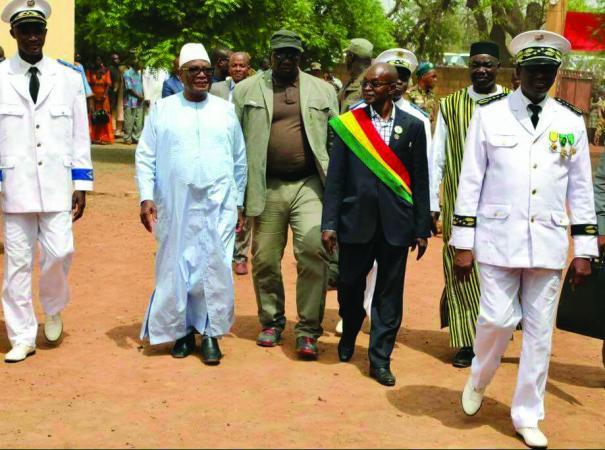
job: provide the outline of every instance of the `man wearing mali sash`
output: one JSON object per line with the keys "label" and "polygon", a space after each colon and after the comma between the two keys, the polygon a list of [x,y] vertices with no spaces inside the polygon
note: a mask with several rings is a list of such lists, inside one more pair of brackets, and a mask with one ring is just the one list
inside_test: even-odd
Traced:
{"label": "man wearing mali sash", "polygon": [[392,101],[399,75],[393,65],[381,63],[370,67],[363,77],[362,92],[366,107],[353,110],[331,120],[330,124],[336,133],[329,166],[324,196],[322,223],[322,243],[328,252],[333,253],[338,245],[340,277],[338,287],[339,312],[343,320],[343,332],[338,348],[339,359],[344,362],[352,359],[356,339],[366,314],[363,306],[366,278],[376,259],[378,267],[377,281],[371,309],[371,323],[369,353],[370,375],[383,385],[391,386],[395,384],[395,378],[390,369],[390,357],[402,319],[403,287],[408,252],[418,247],[418,260],[424,254],[430,234],[429,191],[428,166],[424,125],[420,120],[396,107]]}
{"label": "man wearing mali sash", "polygon": [[[500,66],[498,45],[492,42],[476,42],[471,45],[470,53],[469,70],[472,85],[451,94],[441,100],[432,147],[431,194],[430,205],[435,228],[441,212],[443,225],[445,286],[441,300],[441,327],[449,327],[451,346],[459,349],[453,360],[454,367],[469,367],[472,361],[476,322],[479,311],[480,290],[477,271],[475,267],[468,281],[460,282],[456,280],[453,269],[454,261],[454,249],[447,244],[451,236],[453,211],[457,196],[458,184],[468,126],[478,101],[492,96],[503,95],[507,90],[496,84],[496,75]],[[438,194],[443,181],[443,190],[441,208]]]}

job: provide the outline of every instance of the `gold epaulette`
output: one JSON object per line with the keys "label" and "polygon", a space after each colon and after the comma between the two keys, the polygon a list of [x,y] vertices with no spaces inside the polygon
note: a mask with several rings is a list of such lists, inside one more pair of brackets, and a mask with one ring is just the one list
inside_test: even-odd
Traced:
{"label": "gold epaulette", "polygon": [[510,93],[503,92],[502,93],[485,98],[478,101],[477,104],[481,106],[484,106],[500,100],[508,96],[509,94]]}
{"label": "gold epaulette", "polygon": [[585,112],[581,109],[561,98],[557,97],[555,99],[558,103],[567,108],[576,114],[581,116]]}

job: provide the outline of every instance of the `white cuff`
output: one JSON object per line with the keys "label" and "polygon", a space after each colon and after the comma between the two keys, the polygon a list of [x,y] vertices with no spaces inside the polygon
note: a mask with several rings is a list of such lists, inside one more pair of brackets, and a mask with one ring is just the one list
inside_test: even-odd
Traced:
{"label": "white cuff", "polygon": [[581,235],[573,236],[574,246],[574,257],[598,257],[599,255],[597,240],[596,236]]}
{"label": "white cuff", "polygon": [[474,249],[475,232],[475,228],[465,227],[453,226],[452,231],[452,236],[448,244],[459,249],[465,249],[470,250]]}
{"label": "white cuff", "polygon": [[153,189],[141,189],[140,192],[140,203],[142,203],[144,201],[149,200],[153,201],[154,200]]}
{"label": "white cuff", "polygon": [[93,189],[93,181],[83,180],[77,180],[73,181],[74,190],[77,191],[92,191]]}

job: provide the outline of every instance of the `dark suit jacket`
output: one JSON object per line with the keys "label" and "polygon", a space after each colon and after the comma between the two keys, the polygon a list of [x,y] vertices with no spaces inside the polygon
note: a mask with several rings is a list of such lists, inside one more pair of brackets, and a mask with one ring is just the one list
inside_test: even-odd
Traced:
{"label": "dark suit jacket", "polygon": [[[404,131],[397,140],[393,133],[389,145],[410,172],[413,206],[408,205],[370,171],[367,167],[346,145],[336,134],[330,158],[324,197],[322,220],[322,230],[337,230],[339,242],[354,244],[367,243],[373,239],[378,223],[382,226],[383,233],[388,243],[394,246],[410,246],[415,238],[426,238],[430,237],[429,181],[426,142],[424,127],[421,121],[396,107],[393,131],[399,125]],[[366,106],[365,111],[370,115],[370,107]]]}

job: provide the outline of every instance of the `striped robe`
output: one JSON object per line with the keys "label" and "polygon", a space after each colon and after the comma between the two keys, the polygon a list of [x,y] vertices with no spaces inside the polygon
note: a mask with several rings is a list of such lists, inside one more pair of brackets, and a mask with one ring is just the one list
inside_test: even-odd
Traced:
{"label": "striped robe", "polygon": [[[440,101],[438,122],[433,145],[433,175],[436,179],[431,189],[439,193],[439,182],[443,183],[441,219],[443,224],[443,264],[445,279],[445,285],[441,300],[441,326],[450,328],[450,346],[455,347],[469,347],[474,345],[476,322],[479,311],[480,288],[477,267],[475,266],[468,280],[463,282],[457,280],[454,273],[454,259],[455,249],[447,244],[451,237],[453,216],[464,151],[464,146],[467,132],[479,95],[474,93],[475,100],[469,94],[470,86],[451,94]],[[445,144],[443,165],[442,169],[437,169],[435,159],[439,157],[438,146]],[[510,90],[499,87],[496,93],[481,97],[487,97]],[[439,130],[441,119],[447,128],[445,133]]]}

